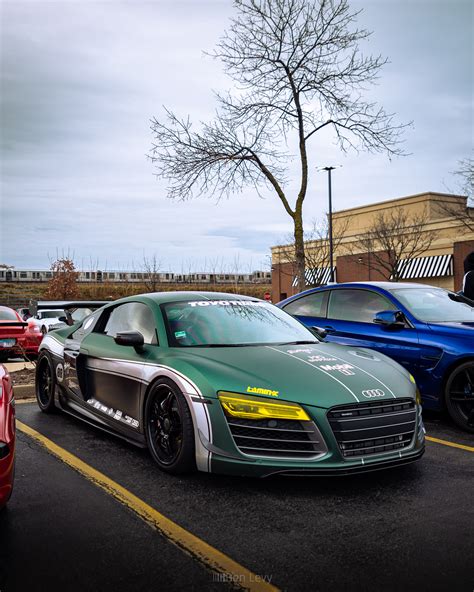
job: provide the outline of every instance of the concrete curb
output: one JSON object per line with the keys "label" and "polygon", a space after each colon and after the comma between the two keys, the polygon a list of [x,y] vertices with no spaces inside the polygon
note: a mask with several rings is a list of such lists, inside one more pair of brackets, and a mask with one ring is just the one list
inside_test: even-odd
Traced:
{"label": "concrete curb", "polygon": [[23,361],[19,362],[7,362],[3,363],[3,364],[11,374],[17,371],[29,369],[35,369],[35,364],[31,362]]}
{"label": "concrete curb", "polygon": [[16,385],[18,386],[13,385],[13,390],[15,399],[24,399],[28,398],[35,397],[35,384],[28,384],[26,385]]}

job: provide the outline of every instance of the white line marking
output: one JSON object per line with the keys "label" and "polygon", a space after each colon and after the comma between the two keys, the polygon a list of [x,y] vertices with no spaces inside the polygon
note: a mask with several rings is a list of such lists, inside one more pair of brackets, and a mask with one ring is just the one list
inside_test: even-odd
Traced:
{"label": "white line marking", "polygon": [[[353,366],[376,380],[388,390],[392,394],[393,398],[397,398],[393,391],[384,383],[378,378],[374,375],[362,368],[353,363],[353,362],[337,356],[335,354],[331,354],[331,356],[337,359]],[[324,351],[320,350],[316,347],[314,349],[323,354],[325,353]]]}
{"label": "white line marking", "polygon": [[353,391],[350,388],[337,378],[328,372],[317,366],[309,362],[294,355],[282,351],[270,346],[266,346],[267,348],[275,351],[283,355],[286,355],[290,357],[308,365],[313,368],[318,370],[322,372],[343,386],[347,390],[348,390],[357,402],[361,402],[360,401]]}

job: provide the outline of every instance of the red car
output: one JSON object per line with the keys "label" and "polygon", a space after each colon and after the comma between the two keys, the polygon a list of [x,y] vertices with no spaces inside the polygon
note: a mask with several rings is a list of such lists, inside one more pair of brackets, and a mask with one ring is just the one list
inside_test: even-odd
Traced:
{"label": "red car", "polygon": [[11,378],[4,366],[0,365],[0,510],[5,506],[11,495],[13,488],[14,471],[15,449],[15,411]]}
{"label": "red car", "polygon": [[23,356],[36,355],[43,336],[39,327],[31,321],[23,321],[19,314],[14,310],[5,306],[0,306],[0,362],[6,361],[11,356]]}

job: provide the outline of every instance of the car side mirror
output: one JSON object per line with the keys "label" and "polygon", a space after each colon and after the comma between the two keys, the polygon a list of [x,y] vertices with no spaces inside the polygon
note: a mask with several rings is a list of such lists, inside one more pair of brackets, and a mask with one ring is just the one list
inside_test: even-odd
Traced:
{"label": "car side mirror", "polygon": [[68,323],[68,320],[66,316],[62,316],[58,318],[58,321],[65,323]]}
{"label": "car side mirror", "polygon": [[317,337],[324,340],[327,335],[327,331],[323,328],[316,326],[311,326],[310,329],[313,334]]}
{"label": "car side mirror", "polygon": [[138,350],[142,348],[144,344],[144,337],[140,332],[136,331],[125,331],[123,332],[119,332],[114,338],[115,343],[119,345],[128,346],[132,346]]}
{"label": "car side mirror", "polygon": [[406,327],[405,317],[402,311],[396,310],[398,311],[383,311],[376,313],[375,317],[373,320],[374,323],[388,327]]}

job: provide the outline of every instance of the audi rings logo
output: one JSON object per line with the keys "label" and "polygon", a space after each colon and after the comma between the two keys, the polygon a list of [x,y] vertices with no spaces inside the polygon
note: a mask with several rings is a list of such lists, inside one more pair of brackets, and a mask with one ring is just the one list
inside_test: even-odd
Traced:
{"label": "audi rings logo", "polygon": [[370,398],[381,397],[385,396],[385,392],[383,390],[379,389],[372,389],[370,390],[366,390],[362,391],[362,395],[365,397]]}

